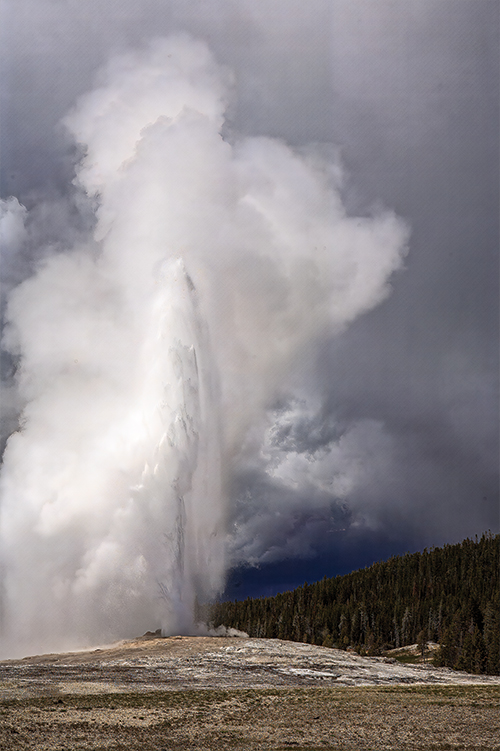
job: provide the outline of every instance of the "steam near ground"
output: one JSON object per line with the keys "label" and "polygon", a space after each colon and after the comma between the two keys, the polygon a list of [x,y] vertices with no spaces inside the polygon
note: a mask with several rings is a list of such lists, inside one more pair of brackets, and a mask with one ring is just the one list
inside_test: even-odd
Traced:
{"label": "steam near ground", "polygon": [[[234,475],[251,472],[257,454],[267,470],[269,515],[280,515],[280,498],[273,504],[272,486],[307,484],[310,507],[343,498],[362,473],[355,430],[342,438],[320,436],[318,453],[305,456],[300,450],[300,425],[312,421],[310,404],[291,392],[294,367],[322,336],[338,333],[389,295],[391,275],[403,266],[408,228],[389,211],[380,210],[368,218],[348,216],[340,199],[341,168],[312,147],[295,152],[280,139],[237,137],[223,118],[234,87],[231,71],[219,66],[204,42],[179,34],[111,59],[99,75],[95,88],[78,100],[63,122],[79,149],[72,209],[82,217],[80,234],[62,229],[59,246],[46,246],[34,273],[8,293],[4,346],[18,366],[9,397],[20,415],[20,427],[7,439],[1,479],[2,656],[83,646],[139,634],[159,623],[165,634],[194,633],[193,610],[195,596],[204,601],[222,591],[228,566],[263,556],[256,550],[251,509],[228,531]],[[29,211],[14,198],[2,202],[2,231],[12,258],[30,233]],[[369,423],[363,435],[379,441],[380,425]],[[44,207],[34,204],[30,216],[40,216]],[[328,468],[321,452],[328,445]]]}

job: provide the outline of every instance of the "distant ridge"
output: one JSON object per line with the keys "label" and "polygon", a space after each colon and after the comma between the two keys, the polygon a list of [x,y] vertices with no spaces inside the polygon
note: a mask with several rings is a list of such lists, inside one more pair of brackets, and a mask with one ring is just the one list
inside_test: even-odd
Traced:
{"label": "distant ridge", "polygon": [[222,625],[245,631],[252,637],[278,638],[346,649],[353,649],[362,654],[374,655],[418,642],[424,648],[426,641],[437,641],[440,646],[435,658],[435,664],[476,673],[500,674],[500,536],[487,533],[477,540],[466,539],[460,543],[395,557],[349,574],[330,578],[270,597],[218,603],[211,607],[210,614],[214,627]]}

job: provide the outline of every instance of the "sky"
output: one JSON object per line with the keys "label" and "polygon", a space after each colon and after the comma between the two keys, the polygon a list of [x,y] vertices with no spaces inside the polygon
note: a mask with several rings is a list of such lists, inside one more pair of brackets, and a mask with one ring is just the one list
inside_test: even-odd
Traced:
{"label": "sky", "polygon": [[[1,198],[16,198],[4,223],[1,275],[4,311],[13,289],[37,270],[40,260],[83,242],[95,226],[95,207],[74,188],[75,166],[82,155],[61,123],[82,95],[103,83],[102,66],[117,55],[145,48],[152,40],[184,31],[204,43],[227,73],[226,113],[221,135],[231,146],[247,139],[273,139],[327,171],[346,214],[375,234],[383,216],[393,216],[389,239],[399,251],[378,291],[335,325],[306,325],[309,307],[300,308],[302,337],[284,366],[273,365],[279,358],[260,329],[255,345],[269,354],[258,375],[267,383],[266,393],[236,431],[225,454],[226,520],[229,575],[225,597],[267,594],[355,569],[394,555],[499,530],[498,481],[498,207],[499,203],[498,116],[498,3],[494,0],[308,0],[85,0],[2,0],[1,89]],[[22,406],[15,380],[16,356],[3,352],[3,443],[17,426]],[[253,403],[247,383],[231,409],[245,411]],[[260,276],[252,303],[257,308],[267,294]],[[375,276],[377,261],[367,262],[367,274]]]}

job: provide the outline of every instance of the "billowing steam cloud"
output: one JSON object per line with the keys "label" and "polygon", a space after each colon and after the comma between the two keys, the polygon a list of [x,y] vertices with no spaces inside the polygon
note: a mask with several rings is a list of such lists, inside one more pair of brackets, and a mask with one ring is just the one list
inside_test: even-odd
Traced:
{"label": "billowing steam cloud", "polygon": [[[231,139],[221,136],[231,77],[214,62],[205,44],[183,35],[152,43],[147,50],[115,58],[101,75],[98,87],[80,100],[64,122],[84,151],[75,182],[95,204],[94,238],[47,256],[34,273],[9,294],[4,346],[17,361],[16,398],[21,406],[20,427],[7,441],[1,482],[2,654],[93,644],[133,635],[160,624],[165,634],[193,630],[193,599],[213,597],[224,586],[229,478],[239,449],[252,425],[259,423],[282,378],[304,345],[328,330],[338,330],[385,298],[391,273],[400,266],[406,240],[406,228],[389,212],[369,219],[347,217],[331,169],[309,156],[297,155],[282,142],[265,138]],[[14,243],[21,237],[25,210],[12,200],[2,210]]]}

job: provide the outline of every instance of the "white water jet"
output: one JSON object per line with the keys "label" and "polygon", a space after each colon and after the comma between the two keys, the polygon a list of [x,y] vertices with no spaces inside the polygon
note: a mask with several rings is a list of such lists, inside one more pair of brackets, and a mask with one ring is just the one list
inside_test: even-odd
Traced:
{"label": "white water jet", "polygon": [[387,296],[389,275],[402,264],[407,232],[390,212],[368,219],[347,218],[337,190],[324,171],[277,140],[252,138],[229,144],[221,135],[229,75],[217,66],[203,43],[178,35],[112,61],[101,75],[100,85],[80,100],[65,122],[86,153],[77,170],[77,182],[96,203],[97,228],[89,242],[45,259],[33,276],[14,289],[9,297],[3,346],[19,359],[15,390],[23,407],[19,429],[9,438],[3,460],[0,529],[2,581],[1,655],[87,646],[137,634],[160,625],[165,634],[194,632],[194,597],[211,598],[224,587],[225,561],[226,477],[247,430],[260,417],[281,378],[305,343],[328,330],[337,331]]}

